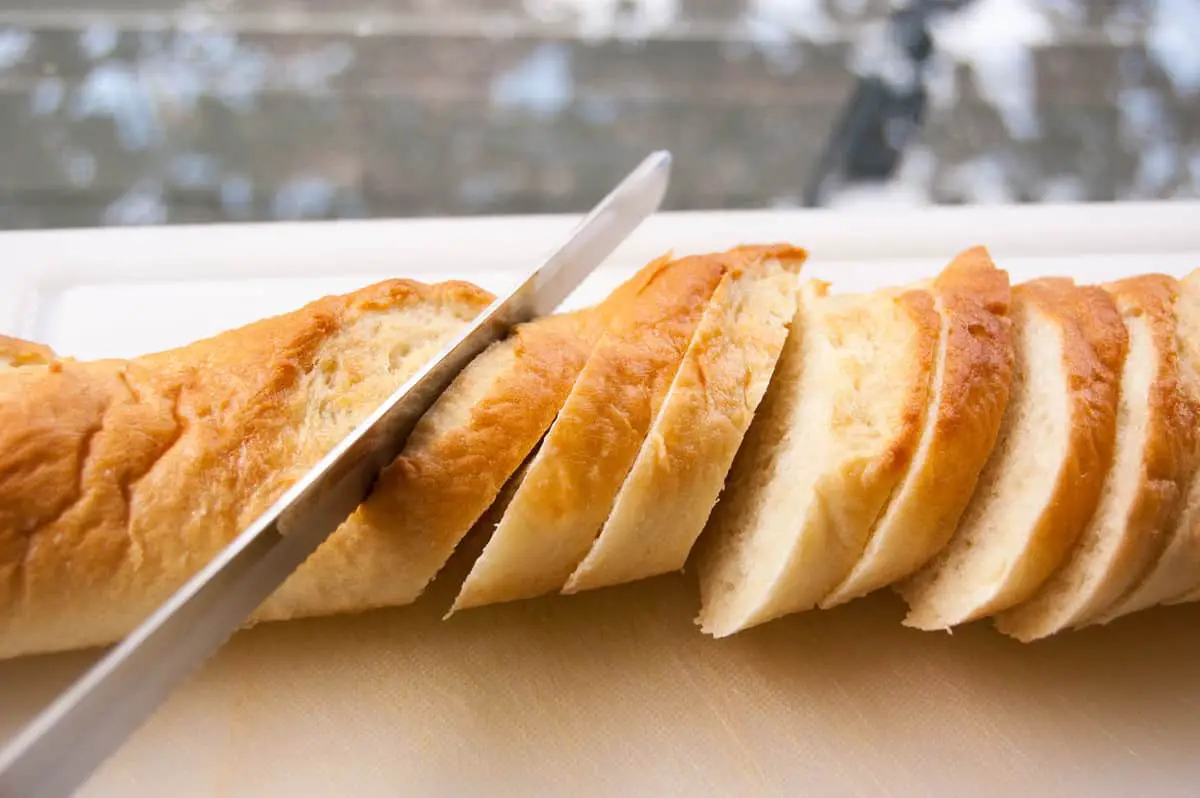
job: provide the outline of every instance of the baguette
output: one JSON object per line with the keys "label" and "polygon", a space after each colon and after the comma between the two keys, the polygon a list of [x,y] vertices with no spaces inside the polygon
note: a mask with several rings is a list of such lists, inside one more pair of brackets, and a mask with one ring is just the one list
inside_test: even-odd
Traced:
{"label": "baguette", "polygon": [[651,263],[635,278],[636,296],[622,312],[615,313],[604,336],[595,348],[487,545],[468,575],[450,611],[525,598],[560,590],[591,546],[671,384],[704,309],[725,273],[751,257],[749,252],[735,250],[721,255],[689,257],[673,261],[668,255]]}
{"label": "baguette", "polygon": [[950,539],[973,492],[979,475],[993,447],[1008,400],[1013,356],[1009,312],[1011,294],[1007,273],[996,268],[986,250],[979,246],[959,254],[931,284],[941,325],[928,413],[916,455],[882,515],[875,522],[862,555],[849,574],[820,604],[825,608],[836,606],[908,577],[935,556]]}
{"label": "baguette", "polygon": [[860,555],[870,525],[901,478],[915,450],[928,403],[930,379],[939,326],[931,295],[923,290],[826,297],[824,284],[809,283],[768,398],[734,467],[725,500],[716,507],[698,563],[702,604],[698,622],[704,632],[721,637],[786,614],[812,608],[847,574]]}
{"label": "baguette", "polygon": [[900,589],[910,608],[904,624],[924,630],[944,629],[1010,608],[1030,597],[1061,563],[1097,507],[1104,479],[1111,464],[1116,431],[1119,376],[1127,347],[1126,329],[1109,294],[1097,287],[1078,287],[1067,279],[1043,279],[1017,286],[1013,292],[1015,366],[1010,398],[996,445],[951,544]]}
{"label": "baguette", "polygon": [[1106,623],[1118,617],[1165,602],[1171,603],[1200,588],[1200,470],[1200,437],[1196,433],[1196,425],[1200,418],[1200,271],[1195,271],[1181,281],[1174,308],[1176,320],[1175,339],[1178,354],[1179,388],[1177,395],[1181,413],[1185,413],[1188,420],[1184,427],[1192,437],[1182,440],[1184,455],[1188,461],[1184,468],[1189,475],[1189,485],[1183,505],[1174,521],[1166,546],[1146,578],[1104,614],[1100,621]]}
{"label": "baguette", "polygon": [[771,247],[750,255],[754,259],[727,272],[715,291],[652,426],[614,503],[613,509],[590,551],[567,581],[564,594],[627,582],[681,569],[716,502],[733,459],[770,380],[797,307],[798,273],[807,253],[791,247]]}
{"label": "baguette", "polygon": [[1128,331],[1128,352],[1121,375],[1115,450],[1097,510],[1063,564],[1030,600],[998,615],[995,624],[1004,633],[1026,642],[1097,621],[1123,594],[1142,579],[1166,544],[1166,529],[1182,498],[1192,422],[1180,401],[1173,306],[1178,290],[1177,280],[1163,275],[1144,275],[1104,286],[1113,296]]}
{"label": "baguette", "polygon": [[345,296],[326,297],[290,314],[267,319],[182,348],[128,360],[77,362],[53,359],[44,351],[22,359],[32,364],[0,371],[0,657],[105,644],[125,635],[267,507],[493,298],[465,282],[428,285],[394,279]]}

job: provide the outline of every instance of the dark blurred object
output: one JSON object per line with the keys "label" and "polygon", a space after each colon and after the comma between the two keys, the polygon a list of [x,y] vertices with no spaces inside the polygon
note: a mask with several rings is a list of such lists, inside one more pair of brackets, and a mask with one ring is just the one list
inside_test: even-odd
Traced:
{"label": "dark blurred object", "polygon": [[925,70],[933,51],[933,40],[929,32],[929,24],[935,14],[952,13],[964,7],[971,0],[917,0],[890,13],[879,46],[859,64],[860,74],[849,101],[834,127],[803,193],[803,204],[808,207],[823,205],[828,192],[839,185],[855,183],[884,183],[894,176],[907,144],[924,119],[928,101],[924,83]]}

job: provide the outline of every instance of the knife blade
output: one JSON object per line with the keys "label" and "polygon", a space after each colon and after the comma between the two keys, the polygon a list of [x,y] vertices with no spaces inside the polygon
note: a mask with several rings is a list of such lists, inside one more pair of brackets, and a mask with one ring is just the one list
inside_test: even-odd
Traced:
{"label": "knife blade", "polygon": [[579,223],[565,242],[509,294],[497,299],[432,361],[424,366],[157,610],[31,722],[0,753],[0,797],[68,796],[151,715],[172,690],[217,651],[258,607],[362,502],[380,471],[398,455],[415,422],[466,365],[490,344],[504,337],[513,325],[551,313],[639,224],[659,207],[669,182],[671,155],[663,150],[649,155]]}

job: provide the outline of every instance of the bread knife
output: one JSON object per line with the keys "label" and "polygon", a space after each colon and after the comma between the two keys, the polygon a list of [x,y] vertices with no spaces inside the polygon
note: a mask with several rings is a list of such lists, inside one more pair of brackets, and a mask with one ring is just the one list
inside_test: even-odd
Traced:
{"label": "bread knife", "polygon": [[194,672],[242,626],[247,618],[363,501],[381,470],[397,456],[416,422],[467,363],[519,323],[550,313],[660,205],[669,181],[671,158],[667,151],[653,152],[581,221],[564,243],[508,295],[497,299],[460,335],[394,393],[265,512],[140,625],[30,723],[0,753],[0,798],[57,797],[72,794],[155,710],[178,684]]}

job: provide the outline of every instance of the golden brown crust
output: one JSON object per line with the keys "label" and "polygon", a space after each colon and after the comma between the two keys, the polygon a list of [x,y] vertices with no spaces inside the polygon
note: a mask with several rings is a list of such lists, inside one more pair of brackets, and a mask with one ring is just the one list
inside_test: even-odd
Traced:
{"label": "golden brown crust", "polygon": [[668,256],[651,263],[635,278],[636,296],[616,317],[588,361],[491,540],[468,575],[453,610],[534,596],[561,589],[594,540],[669,388],[699,319],[722,276],[740,257],[735,252],[673,259]]}
{"label": "golden brown crust", "polygon": [[[1021,389],[1010,401],[999,441],[954,539],[929,565],[901,586],[910,608],[904,625],[927,630],[946,629],[1008,608],[1030,597],[1062,561],[1096,509],[1112,457],[1115,440],[1120,371],[1127,343],[1124,325],[1111,298],[1101,288],[1078,287],[1069,279],[1047,278],[1014,287],[1012,317],[1023,330]],[[1051,401],[1056,421],[1049,427],[1031,405]],[[1052,381],[1053,388],[1038,384],[1039,368],[1059,370],[1061,383]],[[1048,322],[1059,335],[1030,335],[1031,330],[1045,330]]]}
{"label": "golden brown crust", "polygon": [[1107,581],[1077,619],[1076,627],[1095,622],[1129,589],[1141,581],[1166,546],[1172,521],[1183,500],[1196,433],[1193,410],[1180,384],[1174,303],[1179,291],[1179,283],[1170,276],[1150,274],[1127,279],[1105,286],[1114,296],[1119,307],[1127,313],[1144,316],[1148,321],[1158,359],[1149,397],[1149,423],[1142,461],[1144,478],[1128,517],[1129,536],[1114,558]]}
{"label": "golden brown crust", "polygon": [[[958,471],[977,471],[991,451],[1000,419],[1007,404],[1013,357],[1009,311],[1011,295],[1007,274],[995,268],[986,250],[978,246],[961,254],[936,280],[935,287],[949,321],[945,375],[941,386],[945,402],[935,433],[936,453]],[[956,495],[969,495],[974,484],[974,477],[958,481]]]}
{"label": "golden brown crust", "polygon": [[979,475],[993,447],[1007,403],[1013,363],[1013,349],[1009,310],[1011,295],[1007,273],[996,268],[983,246],[961,252],[933,282],[942,328],[933,393],[916,460],[874,528],[863,558],[850,574],[822,603],[823,608],[835,606],[912,575],[948,543],[970,498]]}
{"label": "golden brown crust", "polygon": [[907,384],[908,392],[900,419],[900,426],[890,444],[887,452],[873,468],[889,474],[886,481],[894,485],[908,469],[917,450],[930,400],[930,392],[940,330],[940,319],[933,296],[927,290],[906,290],[896,300],[910,318],[916,331],[912,373],[913,379]]}
{"label": "golden brown crust", "polygon": [[1063,335],[1063,365],[1068,378],[1071,427],[1067,458],[1054,489],[1054,497],[1034,530],[1020,570],[1021,593],[1009,606],[1028,598],[1064,560],[1095,511],[1112,459],[1115,444],[1120,375],[1128,347],[1128,335],[1113,300],[1103,289],[1093,286],[1077,286],[1069,279],[1049,278],[1027,282],[1013,290],[1037,306],[1044,315],[1057,320]]}
{"label": "golden brown crust", "polygon": [[[1105,285],[1125,321],[1144,320],[1151,341],[1152,359],[1147,401],[1144,439],[1129,438],[1130,453],[1138,464],[1130,473],[1122,472],[1121,431],[1118,427],[1118,445],[1099,509],[1063,564],[1031,600],[997,616],[996,625],[1000,631],[1026,642],[1072,627],[1079,627],[1096,621],[1145,574],[1165,545],[1167,525],[1182,500],[1188,451],[1193,439],[1190,417],[1179,390],[1173,305],[1179,288],[1175,279],[1164,275],[1144,275]],[[1125,371],[1134,368],[1133,334]],[[1135,423],[1122,417],[1118,424]],[[1141,397],[1129,397],[1128,401],[1139,402]],[[1134,480],[1125,488],[1124,480]]]}
{"label": "golden brown crust", "polygon": [[[408,604],[418,597],[548,429],[584,365],[601,326],[593,323],[591,312],[545,318],[518,328],[504,346],[512,346],[511,363],[496,377],[485,394],[473,402],[465,422],[414,434],[398,459],[384,471],[370,497],[261,609],[257,617],[270,620]],[[437,406],[425,417],[436,419]],[[482,358],[467,369],[484,364]],[[453,398],[454,385],[445,396]]]}
{"label": "golden brown crust", "polygon": [[[1192,473],[1186,499],[1178,514],[1167,547],[1144,583],[1122,600],[1110,614],[1110,618],[1160,603],[1175,604],[1200,600],[1200,434],[1197,434],[1191,454]],[[1193,431],[1200,422],[1200,270],[1195,270],[1180,281],[1180,294],[1176,302],[1176,339],[1179,355],[1181,394],[1191,407]]]}
{"label": "golden brown crust", "polygon": [[55,360],[57,356],[51,348],[42,344],[2,335],[0,335],[0,369],[7,367],[18,367],[34,365],[47,365]]}
{"label": "golden brown crust", "polygon": [[769,382],[797,308],[798,272],[807,255],[803,249],[781,245],[739,250],[742,261],[728,270],[717,288],[693,336],[667,396],[617,496],[612,511],[586,557],[573,572],[563,592],[572,593],[630,581],[681,569],[715,502],[733,458]]}
{"label": "golden brown crust", "polygon": [[[339,348],[349,330],[371,336],[378,320],[439,308],[446,322],[414,351],[437,350],[437,338],[477,314],[492,299],[486,292],[461,282],[430,286],[394,279],[345,296],[323,298],[295,312],[255,323],[182,348],[127,361],[53,362],[46,368],[0,371],[0,657],[112,642],[134,626],[258,514],[372,407],[384,385],[398,386],[387,349]],[[337,390],[321,395],[322,380]]]}

